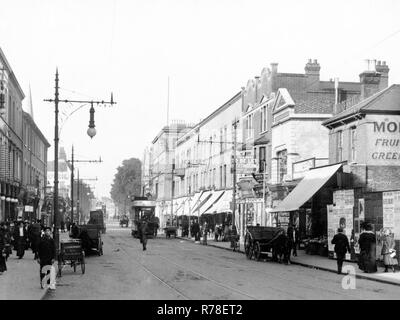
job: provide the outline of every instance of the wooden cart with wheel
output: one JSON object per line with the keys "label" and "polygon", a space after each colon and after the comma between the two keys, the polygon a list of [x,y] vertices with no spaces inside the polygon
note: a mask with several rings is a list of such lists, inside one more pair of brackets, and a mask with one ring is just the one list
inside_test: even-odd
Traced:
{"label": "wooden cart with wheel", "polygon": [[278,238],[278,236],[284,232],[284,229],[278,227],[256,226],[247,226],[245,238],[244,242],[244,246],[246,257],[249,259],[255,258],[258,262],[262,256],[270,252],[274,243],[274,240]]}
{"label": "wooden cart with wheel", "polygon": [[168,226],[164,228],[164,233],[165,231],[166,238],[170,238],[172,234],[173,235],[175,239],[177,235],[177,227],[175,226]]}
{"label": "wooden cart with wheel", "polygon": [[58,273],[60,277],[62,272],[63,266],[69,264],[73,268],[75,273],[78,265],[80,265],[82,274],[86,273],[85,272],[85,254],[82,245],[81,241],[76,239],[71,239],[59,242],[61,246],[60,250],[59,259],[58,258],[59,264]]}
{"label": "wooden cart with wheel", "polygon": [[92,251],[90,250],[96,250],[98,255],[103,255],[103,243],[101,235],[102,231],[100,226],[92,224],[88,224],[86,225],[80,225],[79,228],[80,232],[79,233],[79,238],[81,239],[83,248],[86,253],[88,253]]}

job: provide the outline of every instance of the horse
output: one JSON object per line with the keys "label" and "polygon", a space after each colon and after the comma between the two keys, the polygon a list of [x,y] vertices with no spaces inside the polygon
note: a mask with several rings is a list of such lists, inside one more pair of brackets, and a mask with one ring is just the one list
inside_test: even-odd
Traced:
{"label": "horse", "polygon": [[291,244],[290,240],[286,234],[282,232],[273,242],[272,247],[272,260],[280,263],[285,262],[286,264],[290,264],[290,258]]}

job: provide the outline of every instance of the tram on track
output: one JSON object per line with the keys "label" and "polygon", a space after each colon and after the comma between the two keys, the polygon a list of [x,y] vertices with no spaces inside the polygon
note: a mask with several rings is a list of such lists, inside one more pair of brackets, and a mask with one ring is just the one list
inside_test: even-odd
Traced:
{"label": "tram on track", "polygon": [[140,221],[145,220],[149,223],[148,224],[146,232],[146,236],[149,238],[157,236],[157,231],[159,227],[159,219],[155,216],[155,212],[156,202],[149,200],[136,200],[136,199],[132,201],[130,211],[131,229],[131,233],[134,238],[139,238],[139,227]]}

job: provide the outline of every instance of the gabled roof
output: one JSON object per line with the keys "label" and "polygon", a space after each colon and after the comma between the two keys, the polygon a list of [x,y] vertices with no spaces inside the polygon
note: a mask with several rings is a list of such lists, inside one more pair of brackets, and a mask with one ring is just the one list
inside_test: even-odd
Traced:
{"label": "gabled roof", "polygon": [[321,123],[326,126],[329,126],[340,120],[354,116],[358,114],[374,113],[387,114],[400,114],[400,84],[395,84],[365,99],[360,102],[329,119]]}
{"label": "gabled roof", "polygon": [[326,93],[320,92],[309,92],[307,93],[293,93],[292,96],[295,102],[295,113],[305,113],[328,114],[333,114],[333,108],[335,96],[331,93],[327,92]]}

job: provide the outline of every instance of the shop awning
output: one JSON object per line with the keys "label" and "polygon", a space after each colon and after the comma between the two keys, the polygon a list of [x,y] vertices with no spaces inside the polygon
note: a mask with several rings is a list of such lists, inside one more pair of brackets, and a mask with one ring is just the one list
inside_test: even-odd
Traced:
{"label": "shop awning", "polygon": [[232,203],[233,191],[231,190],[225,190],[225,191],[221,197],[213,204],[213,206],[208,209],[207,209],[205,213],[215,213],[232,212],[230,205],[231,201]]}
{"label": "shop awning", "polygon": [[301,206],[305,203],[328,182],[329,179],[338,171],[342,164],[334,164],[336,165],[327,166],[310,170],[306,173],[304,177],[298,184],[280,204],[275,208],[271,209],[271,212],[286,212],[298,210]]}
{"label": "shop awning", "polygon": [[201,196],[199,199],[198,204],[193,208],[192,213],[192,214],[196,215],[200,215],[198,211],[208,200],[211,197],[212,193],[211,191],[205,191]]}
{"label": "shop awning", "polygon": [[204,191],[200,191],[202,192],[195,193],[188,202],[189,205],[187,207],[187,215],[192,215],[194,211],[195,207],[197,207],[200,203],[200,199]]}
{"label": "shop awning", "polygon": [[209,213],[213,213],[207,211],[212,208],[212,207],[221,197],[224,194],[225,190],[217,190],[219,191],[214,191],[211,196],[208,200],[202,207],[200,211],[200,214]]}

